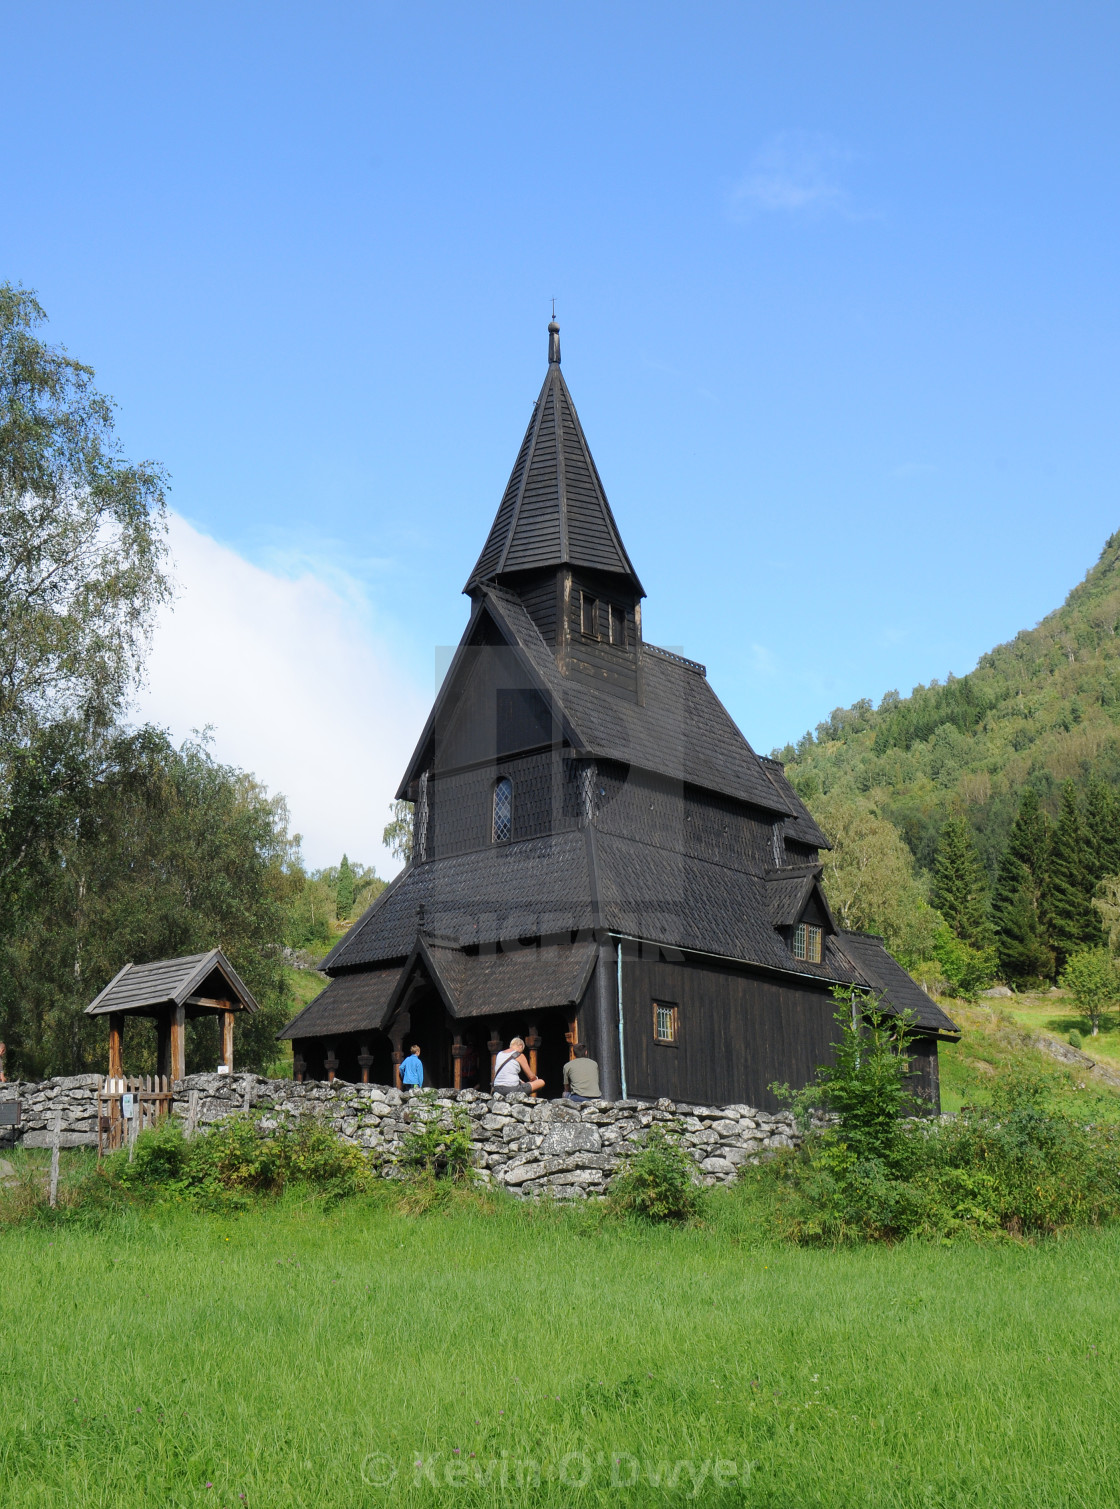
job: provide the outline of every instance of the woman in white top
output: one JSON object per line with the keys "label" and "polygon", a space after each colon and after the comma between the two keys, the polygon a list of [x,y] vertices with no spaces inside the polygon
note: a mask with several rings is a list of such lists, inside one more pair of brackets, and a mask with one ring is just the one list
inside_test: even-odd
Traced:
{"label": "woman in white top", "polygon": [[[509,1049],[496,1055],[494,1076],[492,1086],[495,1091],[507,1095],[524,1088],[535,1093],[544,1087],[544,1081],[534,1076],[530,1065],[525,1055],[525,1042],[519,1037],[513,1037],[510,1042]],[[522,1086],[521,1079],[522,1070],[529,1084]]]}

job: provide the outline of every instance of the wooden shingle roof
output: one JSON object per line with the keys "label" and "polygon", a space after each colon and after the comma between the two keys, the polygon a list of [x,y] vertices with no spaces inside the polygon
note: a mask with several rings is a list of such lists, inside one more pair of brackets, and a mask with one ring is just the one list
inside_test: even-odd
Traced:
{"label": "wooden shingle roof", "polygon": [[558,326],[551,324],[548,370],[489,536],[463,591],[470,593],[482,584],[516,572],[568,565],[627,576],[639,595],[645,595],[624,547],[560,366]]}
{"label": "wooden shingle roof", "polygon": [[86,1009],[86,1014],[97,1015],[113,1012],[145,1013],[168,1005],[182,1005],[194,998],[230,1000],[231,1009],[258,1010],[257,1002],[220,949],[214,949],[204,953],[139,965],[127,963]]}

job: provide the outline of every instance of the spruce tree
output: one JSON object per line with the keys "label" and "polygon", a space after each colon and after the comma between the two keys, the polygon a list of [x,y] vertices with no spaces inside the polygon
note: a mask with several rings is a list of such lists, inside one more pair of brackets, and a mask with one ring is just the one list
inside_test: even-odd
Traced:
{"label": "spruce tree", "polygon": [[339,869],[336,890],[336,914],[340,921],[348,920],[353,907],[355,890],[354,883],[354,873],[346,854],[344,852]]}
{"label": "spruce tree", "polygon": [[1070,957],[1081,949],[1101,946],[1101,921],[1091,905],[1095,886],[1086,836],[1071,781],[1064,786],[1058,822],[1054,831],[1049,869],[1048,908],[1050,923],[1050,937],[1059,970],[1063,970]]}
{"label": "spruce tree", "polygon": [[1083,814],[1087,861],[1090,878],[1095,887],[1104,877],[1120,874],[1120,810],[1109,786],[1098,777],[1092,777],[1086,790]]}
{"label": "spruce tree", "polygon": [[991,945],[991,927],[988,914],[988,886],[970,826],[963,817],[948,819],[943,829],[936,853],[931,900],[957,937],[972,947],[981,950]]}
{"label": "spruce tree", "polygon": [[1048,941],[1046,905],[1051,838],[1049,824],[1035,791],[1027,788],[1021,797],[1019,810],[1009,836],[1008,846],[1001,860],[993,896],[992,913],[1000,970],[1004,979],[1012,983],[1023,983],[1040,978],[1054,978],[1054,957]]}

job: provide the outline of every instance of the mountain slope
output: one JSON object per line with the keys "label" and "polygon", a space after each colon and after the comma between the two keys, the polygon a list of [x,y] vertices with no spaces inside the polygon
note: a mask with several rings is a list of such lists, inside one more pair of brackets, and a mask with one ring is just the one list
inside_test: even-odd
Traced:
{"label": "mountain slope", "polygon": [[1091,773],[1120,788],[1120,531],[1108,539],[1099,560],[1056,612],[984,656],[970,675],[916,688],[907,699],[889,692],[876,710],[868,700],[837,711],[797,744],[774,753],[787,764],[789,778],[810,807],[823,796],[850,801],[889,820],[902,835],[922,870],[930,867],[939,832],[947,816],[959,812],[969,819],[988,870],[993,876],[1024,788],[1033,786],[1051,817],[1057,812],[1062,784],[1070,778],[1080,787]]}

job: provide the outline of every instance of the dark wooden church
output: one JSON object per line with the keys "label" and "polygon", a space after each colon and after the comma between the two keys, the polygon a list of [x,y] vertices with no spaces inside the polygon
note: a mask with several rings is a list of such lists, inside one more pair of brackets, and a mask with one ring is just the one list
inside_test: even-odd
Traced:
{"label": "dark wooden church", "polygon": [[909,1011],[921,1034],[914,1042],[916,1080],[934,1107],[938,1104],[937,1041],[958,1036],[954,1025],[873,937],[839,930],[822,891],[818,854],[828,843],[775,761],[755,754],[709,685],[703,666],[642,638],[642,586],[622,540],[560,367],[559,330],[549,324],[549,368],[489,535],[467,583],[471,616],[397,794],[414,803],[412,861],[325,959],[330,985],[284,1029],[302,1076],[391,1083],[410,1043],[420,1044],[429,1084],[489,1087],[494,1053],[520,1035],[551,1096],[560,1094],[562,1066],[579,1040],[599,1062],[603,1094],[773,1107],[772,1081],[804,1084],[832,1050],[835,982],[866,987],[889,1012]]}

